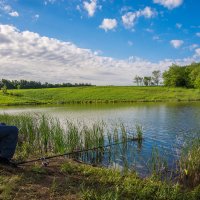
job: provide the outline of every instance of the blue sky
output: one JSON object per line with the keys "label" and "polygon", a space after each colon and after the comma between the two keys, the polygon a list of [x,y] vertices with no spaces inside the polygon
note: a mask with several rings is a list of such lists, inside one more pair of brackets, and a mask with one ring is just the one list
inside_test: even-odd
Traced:
{"label": "blue sky", "polygon": [[[171,63],[186,64],[200,60],[200,0],[81,0],[0,0],[0,66],[3,78],[19,79],[23,78],[35,80],[54,82],[89,82],[99,85],[106,85],[110,84],[119,85],[127,85],[132,84],[133,75],[149,75],[153,70],[158,69],[162,71],[166,70]],[[38,67],[43,69],[42,73],[38,73]]]}

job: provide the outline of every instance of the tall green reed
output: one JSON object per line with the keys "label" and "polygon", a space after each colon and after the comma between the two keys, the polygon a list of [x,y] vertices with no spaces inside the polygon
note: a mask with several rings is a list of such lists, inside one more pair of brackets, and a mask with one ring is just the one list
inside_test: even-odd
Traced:
{"label": "tall green reed", "polygon": [[189,142],[183,149],[179,162],[179,166],[180,178],[183,184],[189,186],[195,186],[199,184],[200,184],[200,138],[198,137]]}

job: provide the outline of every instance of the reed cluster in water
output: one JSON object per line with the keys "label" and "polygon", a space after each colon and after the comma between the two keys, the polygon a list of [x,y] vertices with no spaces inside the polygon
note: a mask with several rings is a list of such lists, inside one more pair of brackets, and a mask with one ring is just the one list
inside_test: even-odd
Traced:
{"label": "reed cluster in water", "polygon": [[[64,153],[78,150],[94,148],[121,142],[125,145],[128,140],[130,140],[130,136],[127,132],[125,127],[122,123],[119,127],[115,127],[113,133],[110,131],[106,131],[105,128],[106,124],[102,122],[98,123],[94,123],[93,125],[89,126],[79,122],[78,124],[72,122],[68,120],[61,123],[58,119],[49,117],[45,115],[39,114],[28,114],[12,115],[4,114],[0,116],[0,121],[5,123],[9,125],[16,125],[19,129],[19,140],[17,148],[17,159],[25,159],[31,156],[46,155],[50,155],[58,153]],[[136,136],[132,135],[131,138],[133,139],[137,139],[137,134]]]}

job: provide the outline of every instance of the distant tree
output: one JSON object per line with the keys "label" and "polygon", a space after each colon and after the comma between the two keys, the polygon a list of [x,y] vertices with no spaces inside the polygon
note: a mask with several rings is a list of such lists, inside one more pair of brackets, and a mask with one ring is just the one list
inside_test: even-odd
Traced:
{"label": "distant tree", "polygon": [[21,80],[20,81],[14,80],[10,81],[10,80],[3,79],[1,80],[0,81],[0,88],[2,88],[5,84],[7,87],[7,89],[28,89],[45,88],[51,88],[66,87],[70,87],[87,86],[93,86],[89,83],[77,83],[73,84],[69,83],[55,84],[51,84],[46,82],[43,84],[40,82],[33,81]]}
{"label": "distant tree", "polygon": [[139,85],[139,79],[140,77],[136,75],[134,78],[133,82],[137,84],[138,87]]}
{"label": "distant tree", "polygon": [[18,91],[21,87],[20,84],[18,84],[17,87]]}
{"label": "distant tree", "polygon": [[151,81],[152,77],[148,76],[149,77],[145,76],[143,79],[143,82],[145,86],[150,86],[151,85]]}
{"label": "distant tree", "polygon": [[143,84],[143,77],[139,77],[139,85],[142,86]]}
{"label": "distant tree", "polygon": [[2,88],[2,92],[3,94],[7,94],[7,86],[5,84]]}
{"label": "distant tree", "polygon": [[161,74],[160,70],[156,70],[152,72],[152,80],[155,86],[156,84],[158,86],[160,80]]}

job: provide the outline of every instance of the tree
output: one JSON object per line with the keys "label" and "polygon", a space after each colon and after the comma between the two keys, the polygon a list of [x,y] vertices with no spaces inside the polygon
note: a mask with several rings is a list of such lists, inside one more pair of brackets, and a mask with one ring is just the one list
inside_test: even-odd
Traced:
{"label": "tree", "polygon": [[3,94],[7,94],[7,86],[5,84],[2,88],[2,90]]}
{"label": "tree", "polygon": [[152,80],[154,84],[158,86],[160,80],[161,74],[160,70],[156,70],[152,72]]}
{"label": "tree", "polygon": [[152,77],[148,76],[149,77],[145,76],[143,79],[143,82],[145,86],[150,86],[151,85],[151,81]]}
{"label": "tree", "polygon": [[165,87],[166,86],[173,87],[177,87],[196,88],[200,88],[200,63],[192,63],[192,64],[185,66],[178,66],[173,64],[168,70],[163,73],[163,78]]}
{"label": "tree", "polygon": [[134,83],[136,83],[138,87],[139,83],[139,79],[140,77],[136,75],[134,78],[133,82],[134,80]]}
{"label": "tree", "polygon": [[195,87],[195,88],[199,88],[200,90],[200,75],[198,75],[197,78],[196,78],[194,83]]}
{"label": "tree", "polygon": [[18,91],[21,87],[20,84],[18,84],[17,87]]}
{"label": "tree", "polygon": [[164,84],[165,86],[174,87],[185,87],[186,85],[186,81],[187,83],[186,78],[185,67],[181,67],[176,65],[172,65],[169,69],[169,70],[164,72],[163,74]]}
{"label": "tree", "polygon": [[193,68],[189,74],[189,82],[191,87],[200,88],[199,80],[200,76],[200,66],[196,66],[198,67]]}
{"label": "tree", "polygon": [[139,85],[142,86],[143,84],[143,77],[138,77],[139,79]]}

